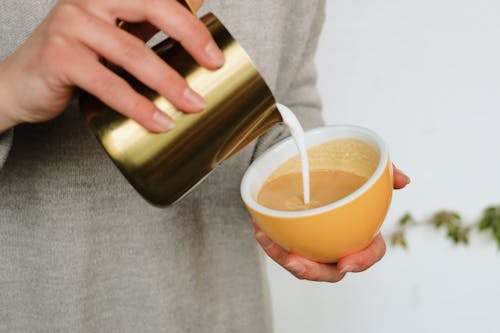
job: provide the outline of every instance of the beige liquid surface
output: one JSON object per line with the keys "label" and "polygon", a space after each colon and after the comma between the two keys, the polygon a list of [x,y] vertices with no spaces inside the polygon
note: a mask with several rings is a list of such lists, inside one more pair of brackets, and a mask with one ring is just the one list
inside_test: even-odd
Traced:
{"label": "beige liquid surface", "polygon": [[300,172],[283,175],[265,183],[258,195],[258,203],[268,208],[283,211],[299,211],[321,207],[339,200],[350,194],[359,188],[366,182],[367,178],[358,175],[350,172],[335,170],[316,170],[310,172],[310,204],[304,204],[302,173]]}

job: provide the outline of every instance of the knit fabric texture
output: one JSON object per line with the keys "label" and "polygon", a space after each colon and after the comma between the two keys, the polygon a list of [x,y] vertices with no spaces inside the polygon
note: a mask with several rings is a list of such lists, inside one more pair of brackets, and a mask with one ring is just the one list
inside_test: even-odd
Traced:
{"label": "knit fabric texture", "polygon": [[[288,135],[283,126],[277,126],[220,166],[202,183],[179,202],[167,208],[156,208],[145,202],[135,191],[106,155],[79,113],[77,101],[73,101],[59,118],[40,124],[22,124],[0,136],[0,332],[198,332],[202,333],[245,332],[269,333],[272,329],[269,299],[262,252],[255,242],[251,220],[240,198],[239,187],[242,176],[252,159],[277,140]],[[324,16],[324,0],[285,0],[263,1],[208,0],[199,15],[209,11],[215,13],[247,51],[279,101],[295,111],[307,129],[321,124],[320,101],[317,93],[314,54]],[[55,4],[53,0],[1,0],[0,5],[0,60],[8,56],[26,40]]]}

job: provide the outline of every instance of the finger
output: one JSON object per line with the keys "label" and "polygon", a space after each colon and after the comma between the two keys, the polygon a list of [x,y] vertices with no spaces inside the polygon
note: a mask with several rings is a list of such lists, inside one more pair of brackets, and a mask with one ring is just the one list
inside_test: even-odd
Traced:
{"label": "finger", "polygon": [[195,11],[198,11],[203,4],[205,2],[202,0],[191,0],[190,2],[193,7]]}
{"label": "finger", "polygon": [[344,278],[345,273],[340,271],[335,264],[324,264],[315,262],[294,254],[290,254],[286,259],[284,267],[287,269],[298,278],[312,281],[325,282],[338,282]]}
{"label": "finger", "polygon": [[254,223],[255,231],[255,238],[266,254],[278,264],[282,266],[286,265],[286,260],[289,254],[287,251],[273,241],[259,228]]}
{"label": "finger", "polygon": [[83,43],[100,55],[104,57],[110,62],[123,68],[143,83],[163,96],[179,109],[186,112],[197,112],[203,110],[206,106],[204,99],[188,86],[185,80],[174,70],[170,67],[140,40],[128,33],[111,25],[88,13],[82,10],[82,12],[75,16],[75,20],[81,20],[85,22],[85,29],[78,29],[78,31],[72,31]]}
{"label": "finger", "polygon": [[338,269],[343,273],[352,272],[361,272],[369,268],[382,259],[385,254],[386,250],[386,245],[384,239],[379,233],[368,247],[363,250],[359,252],[345,257],[340,260],[337,264]]}
{"label": "finger", "polygon": [[297,278],[313,281],[332,282],[338,282],[343,278],[345,274],[339,271],[334,264],[320,264],[309,260],[294,254],[291,254],[274,242],[254,223],[255,232],[255,236],[258,242],[269,257],[274,260],[277,264],[281,265]]}
{"label": "finger", "polygon": [[181,0],[177,0],[179,3],[190,10],[194,10],[196,13],[203,3],[203,1],[201,0],[192,0],[188,2]]}
{"label": "finger", "polygon": [[111,0],[100,5],[88,6],[88,10],[106,18],[106,22],[113,22],[117,17],[128,22],[140,22],[147,21],[157,27],[170,37],[180,42],[183,46],[194,58],[199,63],[207,68],[214,69],[221,67],[224,63],[224,55],[215,42],[207,28],[200,20],[181,4],[176,1],[168,1],[146,0],[142,1],[130,0]]}
{"label": "finger", "polygon": [[65,58],[78,60],[62,64],[64,72],[69,80],[68,85],[73,85],[77,86],[98,98],[104,103],[115,110],[133,119],[150,131],[155,132],[164,132],[173,128],[174,124],[173,120],[155,107],[153,103],[130,87],[127,82],[102,65],[95,56],[82,46],[78,44],[70,47],[66,47],[68,53]]}
{"label": "finger", "polygon": [[401,189],[405,187],[406,185],[410,184],[411,180],[409,177],[396,167],[393,165],[394,189]]}

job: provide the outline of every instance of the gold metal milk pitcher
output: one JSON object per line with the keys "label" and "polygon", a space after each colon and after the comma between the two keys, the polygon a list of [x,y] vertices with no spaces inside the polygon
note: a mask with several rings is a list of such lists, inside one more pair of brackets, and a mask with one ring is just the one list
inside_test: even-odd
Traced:
{"label": "gold metal milk pitcher", "polygon": [[[282,121],[272,93],[244,50],[214,15],[210,13],[200,19],[206,25],[224,54],[226,61],[222,68],[214,71],[202,67],[185,51],[179,43],[171,39],[167,39],[153,48],[159,56],[182,75],[191,87],[204,97],[207,103],[206,109],[198,114],[188,114],[180,112],[164,98],[127,74],[122,75],[134,89],[151,100],[159,109],[172,117],[176,124],[175,128],[167,133],[155,134],[149,132],[132,120],[121,115],[108,107],[91,95],[84,93],[80,96],[80,108],[94,133],[110,157],[132,185],[146,200],[155,205],[162,206],[172,204],[184,195],[205,177],[219,164],[233,155],[271,127]],[[184,5],[191,9],[189,1],[183,1]]]}

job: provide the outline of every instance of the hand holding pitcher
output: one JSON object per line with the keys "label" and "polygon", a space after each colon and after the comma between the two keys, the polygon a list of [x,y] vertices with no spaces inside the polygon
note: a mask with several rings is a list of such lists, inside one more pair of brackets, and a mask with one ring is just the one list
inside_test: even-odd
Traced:
{"label": "hand holding pitcher", "polygon": [[[130,87],[127,82],[103,65],[100,59],[104,58],[115,65],[123,68],[143,83],[163,96],[181,110],[188,112],[201,111],[206,105],[204,99],[188,85],[180,75],[154,53],[139,37],[148,38],[159,29],[181,42],[183,46],[201,65],[214,70],[224,64],[224,57],[205,25],[184,6],[175,0],[157,1],[109,0],[98,1],[64,0],[58,2],[46,18],[21,48],[0,63],[0,133],[22,122],[41,122],[55,117],[63,111],[73,96],[76,87],[86,90],[117,111],[133,119],[152,132],[164,132],[173,127],[172,119],[159,110],[153,103]],[[130,33],[117,27],[116,20],[124,20],[131,23]],[[192,3],[197,9],[202,3],[197,0]]]}

